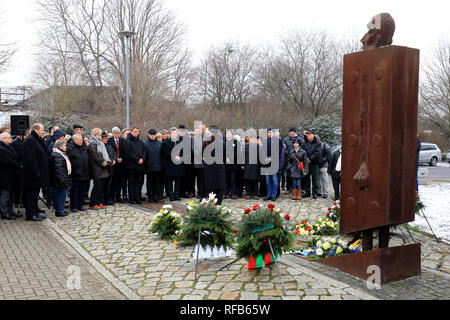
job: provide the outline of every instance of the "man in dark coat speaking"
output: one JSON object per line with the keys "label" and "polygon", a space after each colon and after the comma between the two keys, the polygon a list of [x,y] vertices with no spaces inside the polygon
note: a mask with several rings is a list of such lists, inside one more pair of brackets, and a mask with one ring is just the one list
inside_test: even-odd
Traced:
{"label": "man in dark coat speaking", "polygon": [[27,221],[42,221],[43,217],[39,215],[38,201],[40,188],[49,186],[49,180],[48,159],[45,146],[42,138],[45,132],[42,124],[34,124],[31,128],[31,133],[24,143],[24,147],[23,164],[21,178],[21,182],[24,189],[24,204],[26,211]]}

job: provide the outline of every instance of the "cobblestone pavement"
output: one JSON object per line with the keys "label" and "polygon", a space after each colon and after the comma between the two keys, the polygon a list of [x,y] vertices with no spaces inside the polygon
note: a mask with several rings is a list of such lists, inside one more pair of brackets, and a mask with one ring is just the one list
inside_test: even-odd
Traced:
{"label": "cobblestone pavement", "polygon": [[[152,216],[161,208],[161,204],[145,204],[146,208],[137,206],[119,205],[102,210],[73,214],[65,218],[50,217],[60,231],[67,234],[117,279],[142,298],[146,299],[193,300],[197,299],[254,300],[288,299],[303,300],[388,299],[403,298],[420,298],[448,299],[450,268],[448,244],[436,244],[432,238],[412,232],[414,239],[422,243],[423,254],[422,267],[424,272],[419,276],[384,286],[379,290],[368,290],[363,281],[333,269],[289,255],[282,256],[279,265],[287,293],[284,297],[274,264],[259,271],[250,271],[246,269],[246,261],[241,260],[221,271],[219,269],[235,259],[234,253],[229,259],[207,259],[200,262],[198,282],[194,282],[195,260],[192,256],[192,247],[176,249],[171,241],[163,241],[148,231]],[[283,195],[283,199],[276,202],[277,208],[281,208],[283,213],[289,213],[294,221],[306,218],[313,220],[323,215],[333,202],[325,199],[305,199],[299,202],[293,201]],[[225,200],[224,204],[233,210],[233,221],[239,221],[243,210],[263,200],[241,200]],[[412,241],[398,230],[392,234],[392,245]],[[183,214],[184,206],[190,199],[173,203],[176,211]]]}
{"label": "cobblestone pavement", "polygon": [[[9,221],[1,220],[0,225],[0,300],[86,300],[108,300],[125,299],[124,295],[114,287],[98,272],[58,235],[54,233],[47,223],[32,223],[21,220]],[[69,268],[74,266],[80,269],[81,289],[70,290],[67,283],[71,274]],[[76,281],[68,283],[76,285]]]}

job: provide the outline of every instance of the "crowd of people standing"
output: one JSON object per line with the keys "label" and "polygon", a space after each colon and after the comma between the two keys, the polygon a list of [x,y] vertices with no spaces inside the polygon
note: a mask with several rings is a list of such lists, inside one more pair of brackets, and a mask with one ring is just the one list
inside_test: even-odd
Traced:
{"label": "crowd of people standing", "polygon": [[[15,219],[22,215],[14,212],[14,204],[25,206],[27,221],[41,221],[46,218],[37,204],[42,191],[44,204],[54,207],[56,217],[67,216],[71,212],[101,209],[116,203],[142,204],[143,201],[160,202],[166,198],[172,201],[196,197],[200,199],[207,198],[209,193],[217,194],[219,206],[223,199],[237,199],[243,197],[256,199],[260,197],[267,201],[276,201],[283,191],[296,201],[309,196],[316,200],[319,196],[328,198],[328,175],[332,177],[336,201],[339,197],[340,169],[340,149],[332,154],[329,146],[322,142],[314,130],[306,128],[299,134],[295,128],[290,129],[287,137],[282,139],[273,128],[268,128],[266,136],[251,135],[242,137],[232,130],[227,130],[224,137],[215,125],[208,128],[203,125],[188,133],[184,125],[161,131],[150,129],[143,141],[139,128],[122,129],[113,128],[110,133],[95,127],[87,138],[82,125],[73,125],[73,135],[67,135],[56,125],[49,128],[46,134],[43,124],[36,124],[13,140],[7,127],[0,132],[0,212],[3,219]],[[209,145],[216,141],[223,141],[223,158],[219,161],[207,162],[204,154]],[[180,143],[188,142],[192,152],[188,155],[182,148],[177,152]],[[146,175],[146,197],[141,196]],[[71,201],[66,205],[68,194]],[[267,156],[261,160],[261,153]],[[210,156],[215,157],[215,149]],[[266,152],[260,153],[261,147]]]}

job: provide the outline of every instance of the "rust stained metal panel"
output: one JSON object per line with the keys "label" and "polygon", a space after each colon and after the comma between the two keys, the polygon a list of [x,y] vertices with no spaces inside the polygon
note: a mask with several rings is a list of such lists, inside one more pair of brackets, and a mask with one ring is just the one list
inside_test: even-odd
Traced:
{"label": "rust stained metal panel", "polygon": [[[342,140],[342,167],[341,218],[340,225],[341,233],[349,233],[389,225],[414,221],[415,186],[415,170],[417,123],[418,78],[419,70],[419,50],[396,46],[389,46],[383,48],[350,54],[344,57],[343,135]],[[363,161],[367,163],[370,179],[368,187],[362,190],[358,187],[353,179]]]}
{"label": "rust stained metal panel", "polygon": [[349,254],[342,256],[327,258],[316,261],[328,266],[333,267],[362,279],[367,280],[373,274],[373,270],[368,272],[368,266],[380,266],[380,280],[382,284],[400,280],[420,274],[421,270],[420,243],[380,249],[353,254]]}

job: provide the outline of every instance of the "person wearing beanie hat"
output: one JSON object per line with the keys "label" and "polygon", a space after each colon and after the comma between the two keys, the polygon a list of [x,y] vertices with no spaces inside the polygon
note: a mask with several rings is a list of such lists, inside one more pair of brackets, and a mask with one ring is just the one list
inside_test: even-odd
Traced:
{"label": "person wearing beanie hat", "polygon": [[150,129],[148,132],[149,135],[157,135],[157,131],[154,129]]}
{"label": "person wearing beanie hat", "polygon": [[302,188],[301,183],[302,177],[308,173],[309,169],[309,165],[306,153],[300,146],[300,139],[294,137],[293,142],[293,147],[289,152],[287,158],[287,167],[288,175],[291,181],[292,191],[292,200],[301,200],[301,194]]}
{"label": "person wearing beanie hat", "polygon": [[[293,148],[293,143],[296,138],[299,142],[303,150],[304,144],[304,143],[303,139],[300,139],[296,132],[296,128],[291,128],[290,127],[288,136],[284,139],[285,149],[285,154],[286,160]],[[282,180],[282,188],[285,187],[286,191],[286,195],[290,194],[291,190],[291,179],[288,179],[287,163],[286,161],[283,169]]]}
{"label": "person wearing beanie hat", "polygon": [[64,140],[65,138],[65,133],[60,130],[55,130],[52,136],[52,142],[48,145],[47,152],[48,156],[50,157],[53,152],[53,149],[55,144],[57,140]]}

